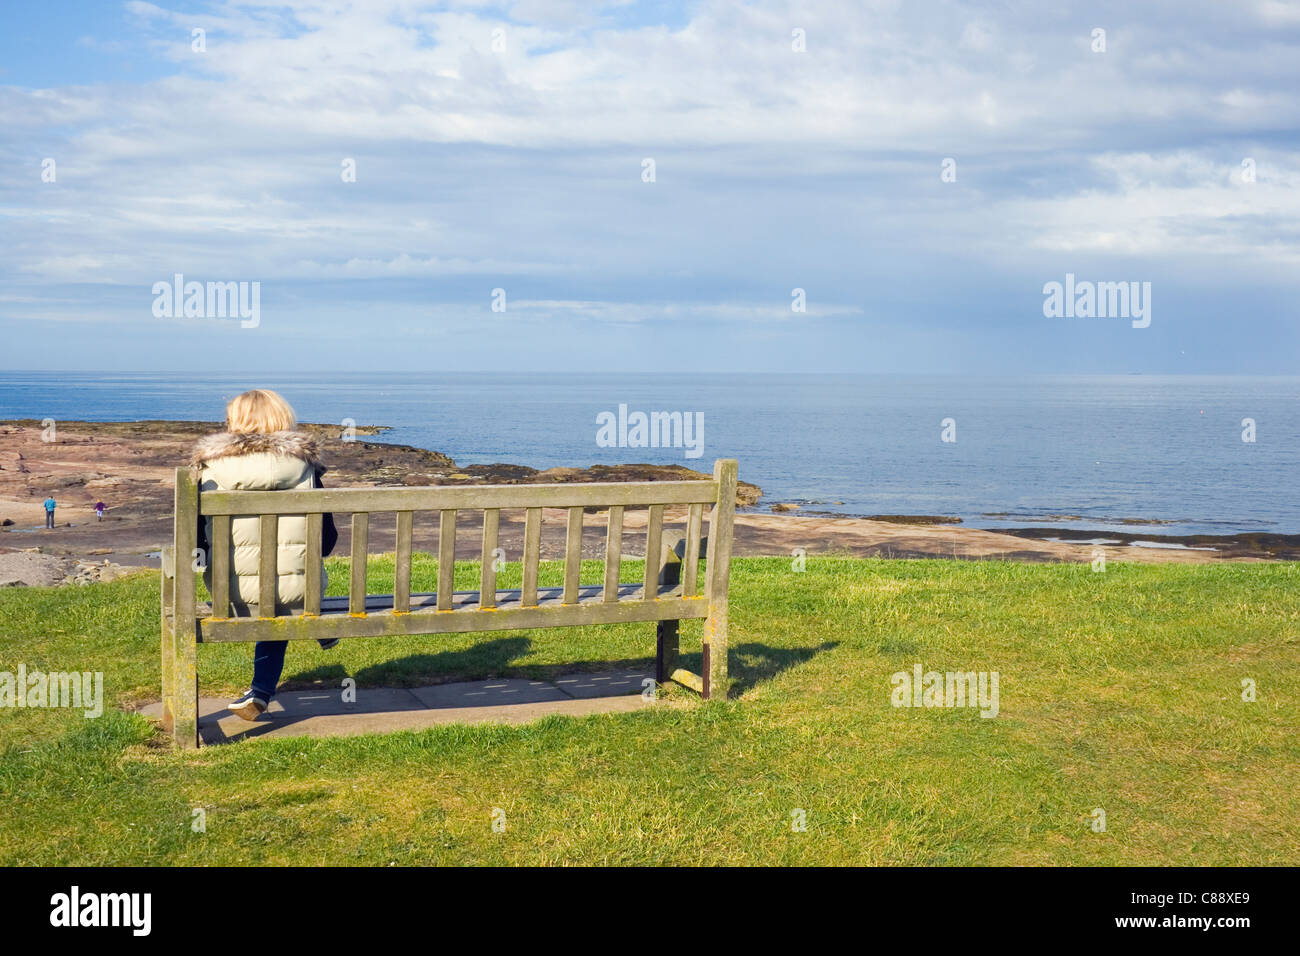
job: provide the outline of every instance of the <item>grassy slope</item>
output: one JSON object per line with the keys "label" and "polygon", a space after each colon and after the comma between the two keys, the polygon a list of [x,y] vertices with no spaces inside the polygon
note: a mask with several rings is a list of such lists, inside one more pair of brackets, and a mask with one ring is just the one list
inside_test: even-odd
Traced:
{"label": "grassy slope", "polygon": [[[454,727],[363,738],[264,740],[177,753],[140,717],[112,712],[94,721],[66,711],[0,710],[0,864],[431,863],[1300,864],[1300,566],[1285,564],[1187,566],[1111,564],[1103,575],[1079,565],[820,559],[796,575],[784,559],[737,560],[733,580],[732,670],[740,685],[731,702],[703,705],[683,691],[652,711],[578,719],[552,718],[522,727]],[[0,668],[104,670],[109,700],[125,703],[157,695],[157,577],[148,574],[78,589],[0,591]],[[334,685],[350,674],[363,686],[502,674],[536,675],[649,660],[653,627],[633,626],[345,643],[332,652],[295,644],[285,669],[289,683]],[[997,670],[1001,676],[1001,716],[982,720],[975,711],[894,709],[888,675],[918,661],[928,669]],[[238,692],[247,680],[251,647],[230,645],[199,648],[203,692]],[[682,647],[698,664],[699,624],[687,626]],[[1087,822],[1094,806],[1107,811],[1107,833],[1092,833]],[[415,586],[432,587],[433,561],[423,557]],[[1258,702],[1241,701],[1242,677],[1258,682]],[[334,562],[331,593],[341,593],[347,563]],[[190,830],[195,807],[207,809],[207,833]],[[492,808],[506,811],[506,832],[491,831]],[[793,832],[790,813],[807,812],[807,832]],[[372,574],[391,577],[391,561],[375,560]],[[466,565],[464,587],[478,574]]]}

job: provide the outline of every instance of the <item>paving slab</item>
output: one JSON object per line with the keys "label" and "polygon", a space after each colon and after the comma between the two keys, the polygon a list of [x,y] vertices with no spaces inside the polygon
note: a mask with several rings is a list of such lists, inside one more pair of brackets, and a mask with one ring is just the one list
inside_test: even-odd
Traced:
{"label": "paving slab", "polygon": [[[410,730],[451,723],[523,723],[554,715],[579,716],[591,714],[625,712],[654,705],[640,696],[644,674],[621,671],[617,672],[568,675],[553,682],[515,678],[441,684],[415,688],[357,688],[355,702],[343,702],[341,688],[281,692],[257,721],[246,721],[227,710],[228,699],[205,697],[199,699],[199,733],[202,744],[214,744],[259,737],[342,736]],[[155,702],[138,709],[140,713],[158,720],[161,716],[161,703]]]}
{"label": "paving slab", "polygon": [[410,691],[426,708],[465,708],[531,704],[565,700],[567,696],[550,682],[522,679],[495,679],[484,681],[453,683],[414,688]]}
{"label": "paving slab", "polygon": [[653,672],[648,671],[627,671],[600,673],[583,673],[567,675],[555,679],[553,684],[567,695],[579,699],[590,699],[641,693],[645,688],[644,680],[655,678]]}
{"label": "paving slab", "polygon": [[328,715],[381,713],[397,711],[422,709],[423,705],[407,688],[355,688],[353,694],[356,699],[352,701],[344,701],[342,687],[318,690],[281,692],[270,704],[267,712],[272,715],[282,714],[298,719]]}

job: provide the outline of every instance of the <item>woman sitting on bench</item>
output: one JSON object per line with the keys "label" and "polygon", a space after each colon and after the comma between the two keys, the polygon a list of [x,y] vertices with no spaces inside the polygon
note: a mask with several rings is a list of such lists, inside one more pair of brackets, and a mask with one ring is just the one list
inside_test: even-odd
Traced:
{"label": "woman sitting on bench", "polygon": [[[195,444],[191,465],[199,471],[200,490],[275,490],[320,488],[325,466],[320,462],[315,438],[296,430],[296,417],[290,405],[275,391],[253,390],[236,396],[226,407],[226,431],[206,436]],[[259,601],[260,527],[257,516],[242,516],[231,519],[230,591],[233,616],[252,616]],[[303,607],[305,602],[307,526],[303,516],[284,516],[278,520],[276,614]],[[255,720],[267,708],[276,691],[283,668],[287,641],[263,641],[255,644],[253,679],[249,690],[228,706],[230,711],[247,720]],[[211,592],[211,517],[199,519],[198,546],[208,558],[203,579]],[[330,554],[338,538],[332,515],[324,514],[322,525],[322,555]],[[338,639],[319,641],[321,648],[332,648]],[[322,567],[322,589],[327,578]]]}

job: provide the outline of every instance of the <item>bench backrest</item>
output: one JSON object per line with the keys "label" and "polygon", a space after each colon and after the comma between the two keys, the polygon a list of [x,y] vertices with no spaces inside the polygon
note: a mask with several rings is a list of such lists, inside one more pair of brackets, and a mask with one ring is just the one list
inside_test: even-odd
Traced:
{"label": "bench backrest", "polygon": [[[729,459],[716,461],[712,479],[684,481],[250,491],[200,491],[190,468],[176,471],[174,591],[169,601],[177,620],[204,619],[200,640],[251,640],[273,635],[263,622],[288,616],[276,611],[277,547],[260,547],[259,601],[255,618],[230,618],[231,518],[257,516],[261,541],[275,541],[281,516],[307,517],[306,604],[295,618],[292,637],[308,636],[301,627],[322,613],[321,558],[322,514],[351,514],[350,575],[347,615],[355,624],[332,622],[331,635],[423,632],[411,622],[378,630],[360,623],[377,612],[373,596],[368,607],[367,560],[371,514],[395,513],[395,583],[390,606],[381,609],[388,617],[411,613],[411,547],[414,516],[419,512],[437,512],[439,524],[436,601],[431,609],[455,613],[457,606],[453,588],[457,515],[464,510],[482,512],[481,571],[475,610],[495,610],[499,516],[502,508],[524,511],[522,586],[510,610],[538,609],[538,579],[543,508],[567,510],[562,600],[550,603],[546,616],[520,614],[519,627],[707,616],[710,603],[725,606],[736,490],[737,462]],[[588,587],[580,599],[579,577],[585,509],[608,510],[603,586],[596,597]],[[628,508],[648,509],[642,589],[633,595],[620,586],[624,512]],[[686,508],[680,579],[667,595],[661,586],[664,511],[669,505]],[[195,549],[199,518],[212,518],[210,549],[212,608],[209,616],[193,604],[194,576],[208,557]],[[698,570],[706,511],[709,528],[703,595],[699,594]],[[430,631],[498,629],[509,623],[503,620],[489,628],[441,620]]]}

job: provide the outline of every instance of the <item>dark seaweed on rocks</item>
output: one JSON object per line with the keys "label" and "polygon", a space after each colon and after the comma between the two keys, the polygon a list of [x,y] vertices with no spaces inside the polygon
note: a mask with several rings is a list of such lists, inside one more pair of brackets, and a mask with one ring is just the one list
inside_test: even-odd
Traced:
{"label": "dark seaweed on rocks", "polygon": [[1259,557],[1267,559],[1300,560],[1300,535],[1290,535],[1267,532],[1249,532],[1225,535],[1192,534],[1188,535],[1162,535],[1158,534],[1121,532],[1108,529],[1100,532],[1095,530],[1048,528],[1002,528],[988,530],[994,533],[1002,533],[1030,539],[1056,539],[1064,541],[1076,541],[1102,537],[1127,544],[1136,541],[1176,545],[1191,548],[1213,548],[1221,557]]}

